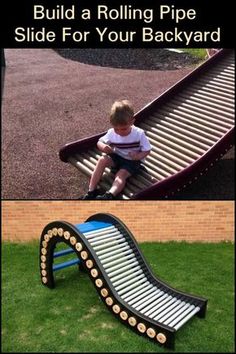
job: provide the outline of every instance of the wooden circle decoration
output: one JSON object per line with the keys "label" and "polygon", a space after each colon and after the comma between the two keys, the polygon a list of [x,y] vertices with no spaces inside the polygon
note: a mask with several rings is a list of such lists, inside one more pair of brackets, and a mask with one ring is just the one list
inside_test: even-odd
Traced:
{"label": "wooden circle decoration", "polygon": [[52,230],[52,234],[55,236],[57,236],[58,232],[58,229],[57,228],[53,228]]}
{"label": "wooden circle decoration", "polygon": [[50,238],[48,234],[46,234],[44,235],[44,239],[47,243],[48,242]]}
{"label": "wooden circle decoration", "polygon": [[42,281],[45,285],[46,284],[48,280],[47,279],[46,277],[42,277]]}
{"label": "wooden circle decoration", "polygon": [[150,338],[154,338],[156,335],[156,331],[152,328],[148,328],[147,330],[147,334]]}
{"label": "wooden circle decoration", "polygon": [[46,257],[43,255],[41,255],[41,260],[42,262],[46,262]]}
{"label": "wooden circle decoration", "polygon": [[84,261],[85,260],[88,258],[88,254],[87,251],[82,251],[81,253],[81,257]]}
{"label": "wooden circle decoration", "polygon": [[67,240],[69,240],[70,236],[70,232],[69,231],[65,231],[64,234],[64,238]]}
{"label": "wooden circle decoration", "polygon": [[73,245],[75,245],[77,240],[76,239],[73,235],[71,238],[70,236],[70,243]]}
{"label": "wooden circle decoration", "polygon": [[52,236],[52,230],[48,230],[47,233],[49,236],[49,237]]}
{"label": "wooden circle decoration", "polygon": [[123,320],[127,320],[128,316],[127,312],[125,311],[121,311],[120,314],[121,319]]}
{"label": "wooden circle decoration", "polygon": [[65,231],[61,228],[60,227],[57,231],[59,236],[62,237],[64,232]]}
{"label": "wooden circle decoration", "polygon": [[45,249],[48,245],[48,242],[46,241],[42,241],[42,245]]}
{"label": "wooden circle decoration", "polygon": [[43,269],[41,272],[42,276],[44,276],[44,278],[47,274],[46,270]]}
{"label": "wooden circle decoration", "polygon": [[41,251],[42,254],[45,255],[47,254],[47,250],[44,248],[42,248]]}
{"label": "wooden circle decoration", "polygon": [[137,319],[136,321],[135,317],[129,317],[128,321],[130,325],[134,327],[137,323]]}
{"label": "wooden circle decoration", "polygon": [[144,333],[146,331],[146,327],[145,324],[142,323],[138,323],[137,327],[139,331],[139,332]]}
{"label": "wooden circle decoration", "polygon": [[89,259],[86,261],[86,264],[87,268],[91,269],[93,266],[93,261]]}
{"label": "wooden circle decoration", "polygon": [[111,297],[107,297],[106,300],[105,300],[108,306],[112,306],[113,304],[113,299]]}
{"label": "wooden circle decoration", "polygon": [[77,251],[81,251],[83,247],[81,243],[77,242],[75,246],[75,247]]}
{"label": "wooden circle decoration", "polygon": [[46,269],[46,264],[42,262],[41,264],[41,268],[44,269]]}
{"label": "wooden circle decoration", "polygon": [[102,288],[104,289],[101,289],[101,295],[104,297],[108,296],[108,290],[106,288]]}
{"label": "wooden circle decoration", "polygon": [[96,268],[93,268],[90,272],[93,278],[96,278],[98,276],[98,272]]}
{"label": "wooden circle decoration", "polygon": [[98,288],[102,287],[103,283],[103,281],[102,280],[98,278],[99,279],[96,279],[95,283]]}
{"label": "wooden circle decoration", "polygon": [[165,343],[167,338],[166,337],[163,333],[158,333],[156,337],[159,343],[160,342],[162,344],[164,344]]}
{"label": "wooden circle decoration", "polygon": [[120,310],[121,310],[119,305],[115,304],[115,306],[114,304],[112,308],[114,313],[119,314]]}

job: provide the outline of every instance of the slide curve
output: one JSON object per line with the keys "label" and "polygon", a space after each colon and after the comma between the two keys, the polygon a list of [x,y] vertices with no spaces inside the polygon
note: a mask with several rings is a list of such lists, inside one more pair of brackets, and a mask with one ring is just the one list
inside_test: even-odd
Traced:
{"label": "slide curve", "polygon": [[[135,114],[136,120],[135,124],[145,130],[152,146],[152,151],[143,164],[143,167],[138,175],[130,177],[125,188],[119,197],[123,199],[142,199],[169,198],[196,180],[208,171],[234,144],[234,71],[235,62],[233,49],[222,49],[174,85]],[[98,140],[105,132],[103,133],[67,144],[61,148],[59,154],[62,161],[70,163],[89,177],[92,173],[99,158],[102,154],[96,146]],[[114,177],[108,167],[99,186],[105,190],[109,189]]]}
{"label": "slide curve", "polygon": [[[54,221],[45,226],[42,232],[40,242],[40,272],[42,284],[53,289],[55,285],[54,272],[60,269],[79,263],[88,273],[99,295],[109,310],[125,324],[139,334],[169,348],[174,349],[175,333],[195,315],[204,319],[206,313],[207,299],[185,293],[172,287],[154,275],[141,252],[135,239],[126,226],[114,215],[100,213],[91,216],[84,223],[75,225],[62,221]],[[70,253],[75,254],[75,259],[59,264],[53,264],[55,258]],[[56,253],[56,245],[62,241],[70,247]]]}

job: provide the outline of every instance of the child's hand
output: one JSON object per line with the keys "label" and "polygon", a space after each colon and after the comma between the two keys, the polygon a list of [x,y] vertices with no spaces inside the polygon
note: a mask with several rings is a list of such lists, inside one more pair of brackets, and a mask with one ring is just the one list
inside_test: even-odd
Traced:
{"label": "child's hand", "polygon": [[113,153],[113,148],[112,147],[108,145],[104,145],[103,149],[103,153],[104,152],[107,154]]}
{"label": "child's hand", "polygon": [[132,160],[138,160],[139,158],[139,153],[134,151],[130,151],[132,152],[129,152],[128,156],[129,154],[129,158],[130,156]]}

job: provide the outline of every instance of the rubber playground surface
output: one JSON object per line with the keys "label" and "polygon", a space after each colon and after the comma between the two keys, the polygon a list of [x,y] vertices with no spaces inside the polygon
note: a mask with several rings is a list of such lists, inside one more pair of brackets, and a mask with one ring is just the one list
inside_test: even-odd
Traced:
{"label": "rubber playground surface", "polygon": [[[67,143],[105,131],[109,128],[108,114],[114,100],[127,98],[132,101],[136,112],[167,89],[191,71],[193,66],[172,70],[144,70],[103,67],[96,65],[90,65],[64,58],[52,49],[5,49],[6,66],[4,76],[4,84],[2,94],[2,199],[76,199],[86,192],[88,184],[88,178],[69,164],[60,161],[58,154],[61,147]],[[178,199],[234,199],[234,153],[233,148],[214,166],[210,169],[208,174],[174,198]]]}

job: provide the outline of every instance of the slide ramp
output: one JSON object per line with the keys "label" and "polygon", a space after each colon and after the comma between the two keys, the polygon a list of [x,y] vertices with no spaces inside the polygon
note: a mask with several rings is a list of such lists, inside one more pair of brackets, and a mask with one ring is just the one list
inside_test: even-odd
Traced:
{"label": "slide ramp", "polygon": [[[95,214],[86,220],[83,224],[73,225],[66,222],[56,221],[49,224],[43,230],[40,241],[40,271],[42,283],[49,288],[55,287],[54,272],[75,264],[80,264],[88,273],[99,295],[110,311],[132,330],[160,344],[174,349],[175,333],[194,316],[205,317],[207,300],[203,298],[185,293],[175,289],[156,277],[152,272],[147,262],[142,254],[134,237],[124,224],[117,218],[109,214]],[[70,253],[74,254],[75,258],[54,266],[54,258]],[[70,247],[56,253],[56,245],[58,242],[63,242]]]}
{"label": "slide ramp", "polygon": [[[167,198],[172,196],[207,172],[234,144],[234,116],[235,112],[234,105],[234,82],[235,68],[234,51],[229,49],[223,49],[194,70],[161,95],[135,114],[136,120],[135,124],[144,130],[152,146],[152,151],[143,164],[141,171],[138,175],[130,177],[125,188],[119,197],[123,199],[144,199]],[[85,174],[90,177],[101,154],[96,145],[98,140],[105,132],[103,133],[67,144],[60,149],[60,160],[70,163]],[[114,176],[108,167],[99,186],[105,190],[110,187]]]}

